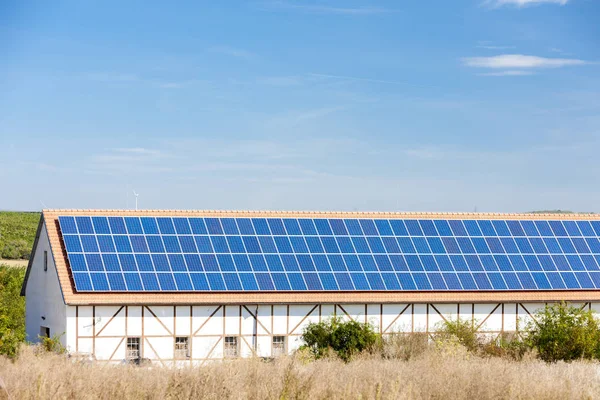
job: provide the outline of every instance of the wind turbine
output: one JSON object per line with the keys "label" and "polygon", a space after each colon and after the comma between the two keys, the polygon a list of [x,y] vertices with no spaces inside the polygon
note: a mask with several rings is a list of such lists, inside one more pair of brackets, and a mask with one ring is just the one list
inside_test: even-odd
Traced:
{"label": "wind turbine", "polygon": [[138,208],[138,198],[139,194],[134,190],[133,189],[133,193],[135,197],[135,209],[137,212]]}

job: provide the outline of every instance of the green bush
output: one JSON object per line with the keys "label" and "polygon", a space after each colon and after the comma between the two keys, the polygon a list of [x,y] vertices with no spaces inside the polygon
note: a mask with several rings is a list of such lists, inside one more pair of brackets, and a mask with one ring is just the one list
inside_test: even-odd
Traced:
{"label": "green bush", "polygon": [[66,348],[62,344],[59,338],[65,334],[60,335],[55,335],[51,337],[42,336],[38,336],[40,340],[41,347],[44,351],[53,353],[62,354],[66,354]]}
{"label": "green bush", "polygon": [[489,357],[497,357],[519,361],[523,359],[527,353],[531,353],[531,348],[529,344],[521,339],[517,333],[502,333],[495,339],[489,341],[482,344],[481,349],[481,355]]}
{"label": "green bush", "polygon": [[309,349],[315,358],[321,358],[329,354],[330,350],[334,352],[343,360],[348,363],[352,356],[361,352],[372,349],[380,342],[380,336],[375,332],[370,324],[357,322],[353,320],[345,321],[339,318],[334,317],[318,323],[311,323],[303,330],[302,339],[305,342],[304,349]]}
{"label": "green bush", "polygon": [[25,273],[24,268],[17,268],[0,265],[0,354],[13,358],[17,355],[20,344],[25,341],[25,298],[20,296],[20,292]]}
{"label": "green bush", "polygon": [[436,332],[434,335],[435,342],[446,342],[453,338],[458,339],[459,344],[465,347],[468,351],[475,352],[479,350],[481,344],[478,337],[476,328],[473,321],[458,318],[455,320],[443,320],[436,328]]}
{"label": "green bush", "polygon": [[531,347],[537,349],[540,358],[546,362],[567,361],[582,359],[600,359],[600,325],[591,310],[586,310],[563,303],[549,305],[535,314],[536,321],[529,324],[526,330],[526,340]]}

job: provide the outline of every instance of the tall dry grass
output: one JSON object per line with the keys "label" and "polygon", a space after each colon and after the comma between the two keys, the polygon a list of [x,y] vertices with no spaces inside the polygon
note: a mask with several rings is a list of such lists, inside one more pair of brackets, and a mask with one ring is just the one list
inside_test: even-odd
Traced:
{"label": "tall dry grass", "polygon": [[[307,362],[298,357],[285,357],[268,363],[255,359],[242,359],[194,368],[176,369],[76,364],[63,357],[51,354],[37,355],[30,349],[26,349],[15,363],[3,358],[0,361],[0,399],[256,399],[532,399],[587,399],[600,398],[600,383],[598,365],[584,362],[548,364],[534,360],[517,362],[498,358],[483,358],[470,355],[458,346],[451,345],[432,350],[427,349],[405,360],[396,358],[382,358],[380,354],[361,357],[347,364],[335,359]],[[387,357],[394,357],[394,351],[388,351]]]}

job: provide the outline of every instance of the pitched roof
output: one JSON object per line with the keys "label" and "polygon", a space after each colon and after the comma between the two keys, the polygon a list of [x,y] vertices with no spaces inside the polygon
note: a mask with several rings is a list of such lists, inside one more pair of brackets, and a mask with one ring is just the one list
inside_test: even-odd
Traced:
{"label": "pitched roof", "polygon": [[[155,293],[142,292],[119,293],[77,293],[68,265],[67,253],[60,233],[58,216],[139,216],[232,217],[334,218],[437,219],[568,220],[600,220],[600,215],[592,214],[515,214],[493,213],[419,213],[375,212],[249,211],[226,211],[204,210],[195,211],[177,210],[98,210],[64,209],[62,210],[43,210],[42,217],[46,227],[65,303],[70,305],[105,304],[161,304],[166,305],[215,304],[342,303],[369,303],[498,302],[591,301],[600,301],[600,291],[595,290],[507,291],[477,291],[443,292],[427,291],[379,292],[375,291],[365,292],[226,292],[209,293],[205,292]],[[27,276],[32,265],[30,261]]]}

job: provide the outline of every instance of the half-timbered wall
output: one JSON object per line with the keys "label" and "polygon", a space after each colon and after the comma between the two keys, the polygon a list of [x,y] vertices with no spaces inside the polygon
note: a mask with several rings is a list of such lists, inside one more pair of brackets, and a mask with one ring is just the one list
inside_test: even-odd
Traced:
{"label": "half-timbered wall", "polygon": [[[528,322],[536,310],[543,307],[545,303],[497,303],[493,304],[464,303],[460,304],[344,304],[270,305],[118,306],[69,306],[67,310],[67,345],[70,352],[93,353],[98,361],[121,362],[126,356],[127,337],[139,337],[141,344],[141,356],[166,365],[195,363],[223,359],[225,337],[236,336],[240,355],[245,357],[255,355],[262,357],[272,357],[273,336],[285,336],[285,346],[288,353],[298,348],[303,328],[310,322],[317,322],[331,316],[350,318],[362,322],[369,322],[379,332],[386,334],[397,332],[434,332],[442,320],[459,318],[473,321],[479,331],[490,335],[514,331]],[[174,344],[176,337],[189,337],[189,356],[183,360],[175,360]],[[600,303],[584,303],[580,305],[600,312]]]}

